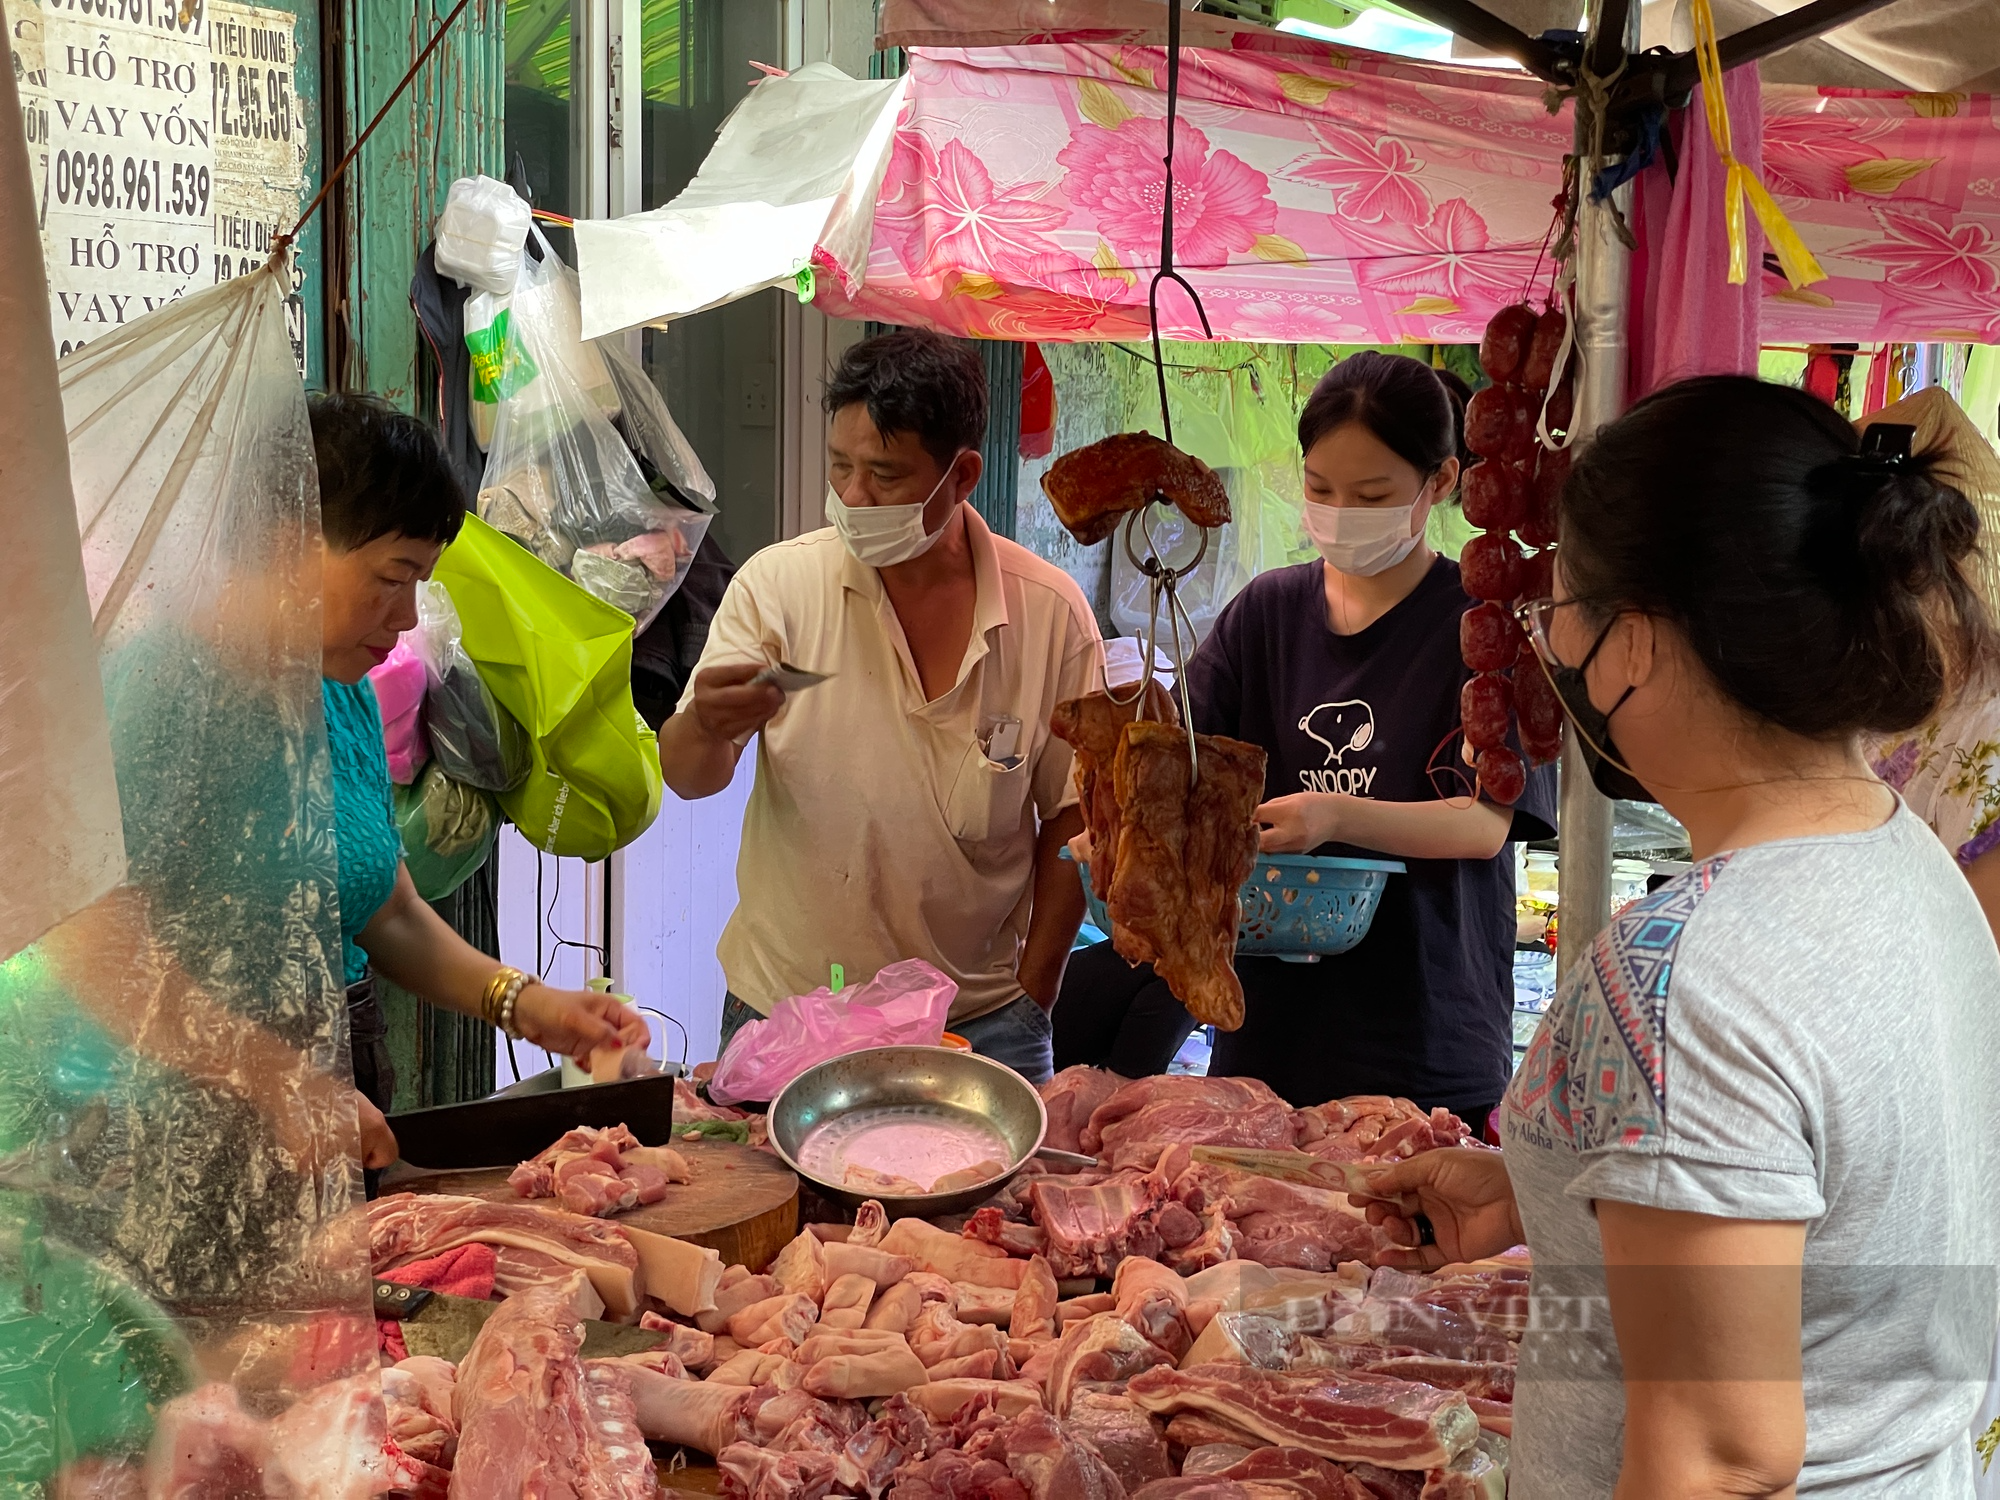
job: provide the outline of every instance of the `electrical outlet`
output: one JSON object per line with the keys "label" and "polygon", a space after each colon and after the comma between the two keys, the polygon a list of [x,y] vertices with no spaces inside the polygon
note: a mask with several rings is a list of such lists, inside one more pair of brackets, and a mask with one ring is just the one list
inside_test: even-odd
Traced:
{"label": "electrical outlet", "polygon": [[738,409],[740,424],[747,427],[771,427],[775,425],[775,364],[762,363],[749,366],[740,372]]}

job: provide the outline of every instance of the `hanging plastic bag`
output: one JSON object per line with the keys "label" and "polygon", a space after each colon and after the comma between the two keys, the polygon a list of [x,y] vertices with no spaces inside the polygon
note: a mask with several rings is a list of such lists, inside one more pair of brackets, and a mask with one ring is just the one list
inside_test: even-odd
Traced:
{"label": "hanging plastic bag", "polygon": [[621,411],[617,388],[600,349],[579,340],[573,276],[537,233],[542,259],[524,256],[509,315],[507,336],[538,373],[512,393],[501,397],[477,504],[479,518],[524,544],[542,561],[633,618],[640,629],[648,625],[684,577],[708,522],[704,513],[661,501],[610,418]]}
{"label": "hanging plastic bag", "polygon": [[422,658],[407,635],[392,651],[388,658],[366,675],[374,689],[383,726],[385,750],[392,782],[404,786],[412,784],[430,755],[423,719],[426,671]]}
{"label": "hanging plastic bag", "polygon": [[715,484],[672,416],[657,386],[621,347],[618,335],[597,341],[621,404],[620,428],[655,494],[672,497],[692,509],[713,514],[716,500]]}
{"label": "hanging plastic bag", "polygon": [[[1241,471],[1222,471],[1237,518],[1209,533],[1207,551],[1192,573],[1179,583],[1177,592],[1193,626],[1193,638],[1189,640],[1187,625],[1182,626],[1183,648],[1190,656],[1196,644],[1205,638],[1225,606],[1252,578],[1256,570],[1243,554],[1242,539],[1247,534],[1255,537],[1255,519],[1241,514]],[[1140,637],[1152,630],[1148,579],[1127,556],[1122,530],[1112,537],[1110,614],[1113,624],[1121,631]],[[1199,533],[1178,510],[1153,509],[1149,514],[1153,536],[1162,557],[1177,565],[1193,555],[1199,543]],[[1163,596],[1157,623],[1157,649],[1172,655],[1174,635]],[[1134,537],[1140,556],[1145,556],[1144,537]]]}
{"label": "hanging plastic bag", "polygon": [[532,207],[505,183],[483,175],[456,179],[449,189],[447,203],[435,226],[435,261],[439,271],[472,289],[505,297],[514,291],[522,249],[532,224]]}
{"label": "hanging plastic bag", "polygon": [[[0,1245],[0,1423],[7,1493],[146,1492],[148,1444],[158,1472],[204,1451],[229,1469],[232,1492],[279,1493],[283,1460],[263,1435],[298,1408],[294,1428],[369,1431],[380,1410],[345,1008],[340,977],[331,771],[321,709],[317,491],[306,405],[286,324],[290,266],[283,259],[109,331],[63,362],[60,375],[86,584],[93,613],[129,870],[127,882],[0,968]],[[313,1481],[330,1495],[375,1493],[380,1443],[327,1446]]]}
{"label": "hanging plastic bag", "polygon": [[656,385],[611,337],[598,342],[621,399],[622,414],[617,423],[650,490],[661,500],[677,523],[650,534],[643,542],[654,558],[646,566],[650,575],[665,581],[664,599],[670,599],[684,583],[716,511],[714,483],[674,420]]}
{"label": "hanging plastic bag", "polygon": [[426,768],[413,785],[394,788],[394,807],[405,850],[405,863],[420,897],[435,902],[449,895],[486,862],[497,840],[500,817],[492,796],[447,775],[435,762]]}
{"label": "hanging plastic bag", "polygon": [[501,808],[533,845],[548,853],[600,860],[640,836],[657,816],[663,787],[657,741],[638,714],[631,693],[632,620],[543,564],[516,543],[472,516],[439,561],[435,577],[447,585],[463,628],[462,645],[499,704],[524,725],[531,743],[532,771],[521,785],[500,795]]}
{"label": "hanging plastic bag", "polygon": [[462,622],[448,588],[436,577],[419,586],[419,627],[414,633],[426,676],[426,724],[430,750],[447,775],[477,789],[499,794],[522,785],[533,768],[533,749],[527,730],[493,693],[464,644]]}
{"label": "hanging plastic bag", "polygon": [[867,981],[837,994],[825,987],[777,1002],[769,1018],[748,1022],[732,1037],[709,1083],[709,1095],[716,1103],[767,1102],[807,1069],[831,1058],[876,1046],[940,1046],[948,1014],[958,990],[954,982],[927,962],[913,958],[888,965]]}
{"label": "hanging plastic bag", "polygon": [[518,392],[539,373],[512,333],[511,293],[497,294],[480,291],[469,295],[464,306],[464,336],[468,352],[468,411],[475,440],[482,451],[491,447],[500,400]]}

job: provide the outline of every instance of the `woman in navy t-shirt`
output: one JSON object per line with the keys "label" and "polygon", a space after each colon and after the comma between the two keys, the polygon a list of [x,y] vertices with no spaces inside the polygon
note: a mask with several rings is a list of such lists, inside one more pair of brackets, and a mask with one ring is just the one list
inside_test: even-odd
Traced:
{"label": "woman in navy t-shirt", "polygon": [[[1219,1034],[1210,1072],[1260,1078],[1297,1107],[1355,1093],[1389,1093],[1453,1110],[1482,1131],[1512,1072],[1513,843],[1554,834],[1554,774],[1537,771],[1514,809],[1472,797],[1459,743],[1460,617],[1471,605],[1455,565],[1423,542],[1430,508],[1453,493],[1461,470],[1462,406],[1430,367],[1408,357],[1362,353],[1339,363],[1319,381],[1300,418],[1308,530],[1323,559],[1259,575],[1228,607],[1189,665],[1188,683],[1198,730],[1260,744],[1268,754],[1263,849],[1402,859],[1409,873],[1391,878],[1367,936],[1349,952],[1306,965],[1240,955],[1247,1018],[1240,1031]],[[1087,1061],[1134,1073],[1161,1072],[1192,1024],[1147,966],[1131,969],[1105,944],[1074,957],[1055,1014],[1058,1067]]]}

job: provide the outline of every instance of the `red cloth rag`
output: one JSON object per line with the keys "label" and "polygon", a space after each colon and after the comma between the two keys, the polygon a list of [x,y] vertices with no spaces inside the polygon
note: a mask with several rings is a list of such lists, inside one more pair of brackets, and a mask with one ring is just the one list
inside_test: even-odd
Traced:
{"label": "red cloth rag", "polygon": [[[493,1296],[496,1272],[496,1252],[492,1246],[473,1242],[380,1274],[379,1279],[450,1295],[486,1301]],[[399,1320],[378,1319],[378,1345],[393,1363],[409,1357]]]}

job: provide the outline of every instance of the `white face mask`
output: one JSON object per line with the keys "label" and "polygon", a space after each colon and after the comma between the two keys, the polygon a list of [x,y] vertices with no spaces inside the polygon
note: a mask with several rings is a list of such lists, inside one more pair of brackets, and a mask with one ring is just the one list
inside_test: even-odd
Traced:
{"label": "white face mask", "polygon": [[896,565],[923,555],[933,546],[943,529],[933,533],[925,531],[924,514],[927,505],[950,476],[949,468],[922,502],[881,506],[847,506],[829,481],[824,514],[835,527],[855,560],[877,569]]}
{"label": "white face mask", "polygon": [[1417,502],[1401,506],[1341,506],[1308,501],[1304,506],[1304,527],[1326,563],[1342,573],[1358,576],[1374,576],[1398,564],[1414,550],[1420,538],[1413,530]]}

